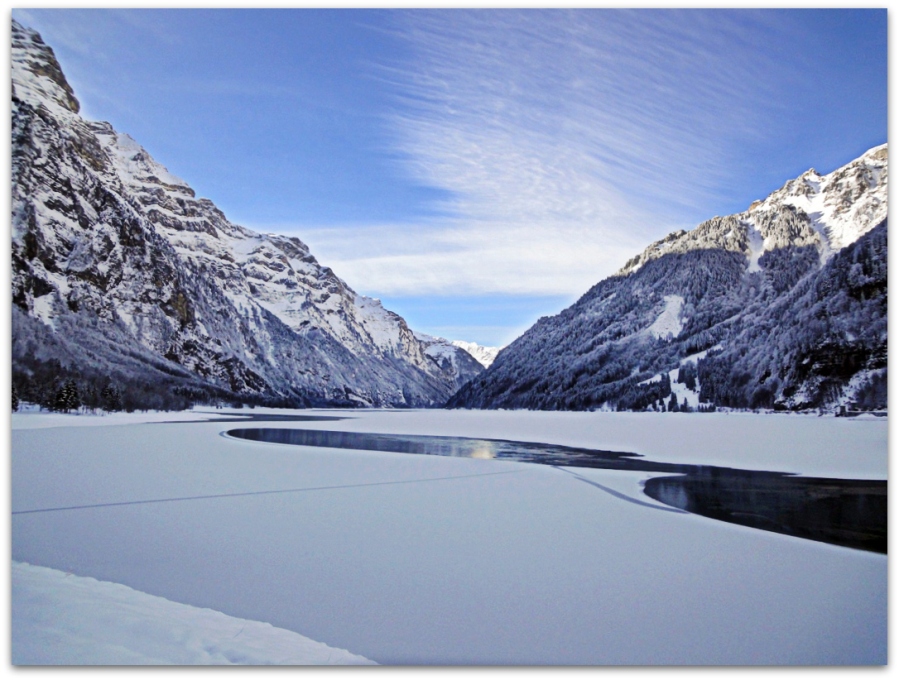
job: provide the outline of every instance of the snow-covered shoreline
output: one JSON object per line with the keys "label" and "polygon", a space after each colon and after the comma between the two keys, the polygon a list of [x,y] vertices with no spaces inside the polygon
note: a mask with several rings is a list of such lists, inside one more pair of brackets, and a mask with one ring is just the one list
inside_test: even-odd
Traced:
{"label": "snow-covered shoreline", "polygon": [[94,413],[56,412],[44,411],[35,405],[27,404],[19,411],[12,414],[11,422],[12,430],[60,427],[86,427],[173,422],[190,422],[211,420],[217,418],[229,418],[254,412],[250,410],[242,412],[238,410],[227,411],[217,410],[211,407],[203,407],[180,411],[137,411],[129,413],[124,411],[112,412],[98,411]]}
{"label": "snow-covered shoreline", "polygon": [[373,663],[363,657],[313,641],[301,635],[263,623],[235,618],[212,610],[193,607],[146,594],[121,585],[14,561],[12,567],[12,665],[367,665]]}

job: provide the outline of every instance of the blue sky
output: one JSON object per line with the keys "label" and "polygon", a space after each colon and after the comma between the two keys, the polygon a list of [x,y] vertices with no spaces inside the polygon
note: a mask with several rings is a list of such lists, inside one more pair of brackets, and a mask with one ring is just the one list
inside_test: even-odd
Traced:
{"label": "blue sky", "polygon": [[543,315],[556,313],[655,239],[713,216],[738,212],[809,168],[827,173],[887,139],[887,10],[552,11],[210,10],[63,10],[13,10],[13,17],[39,31],[55,50],[88,118],[106,120],[138,140],[156,159],[222,208],[230,220],[254,229],[295,234],[308,243],[314,254],[359,292],[379,298],[417,330],[487,344],[505,344]]}

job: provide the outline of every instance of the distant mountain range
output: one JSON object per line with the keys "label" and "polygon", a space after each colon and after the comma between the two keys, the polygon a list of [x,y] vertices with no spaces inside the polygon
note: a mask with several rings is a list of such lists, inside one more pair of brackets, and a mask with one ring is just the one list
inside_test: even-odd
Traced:
{"label": "distant mountain range", "polygon": [[883,144],[826,176],[810,170],[741,213],[709,220],[690,231],[678,231],[653,244],[556,316],[543,318],[499,354],[488,370],[465,385],[449,402],[450,407],[489,408],[655,410],[709,410],[717,408],[838,411],[884,409],[887,403],[887,213],[888,150]]}
{"label": "distant mountain range", "polygon": [[21,397],[48,403],[64,381],[73,381],[83,402],[102,404],[104,391],[129,407],[173,407],[213,399],[290,406],[439,406],[483,367],[463,349],[441,339],[419,339],[400,316],[385,309],[378,300],[357,294],[330,269],[319,264],[300,239],[254,232],[229,222],[219,209],[161,166],[134,140],[105,123],[86,121],[78,115],[79,104],[52,51],[37,34],[12,21],[12,334],[13,384]]}
{"label": "distant mountain range", "polygon": [[456,347],[463,349],[472,356],[485,368],[489,367],[493,362],[499,352],[502,348],[498,347],[481,346],[476,343],[456,340],[451,343]]}

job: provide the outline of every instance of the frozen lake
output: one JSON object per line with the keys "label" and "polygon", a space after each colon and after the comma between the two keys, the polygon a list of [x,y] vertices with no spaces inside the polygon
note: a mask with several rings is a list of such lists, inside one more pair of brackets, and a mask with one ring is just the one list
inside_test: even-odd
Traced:
{"label": "frozen lake", "polygon": [[[560,467],[660,473],[643,485],[647,495],[677,509],[747,526],[839,545],[887,553],[887,484],[885,480],[853,480],[796,476],[776,471],[743,470],[727,467],[653,461],[634,453],[561,446],[555,444],[476,438],[364,433],[280,427],[276,428],[238,428],[224,432],[226,436],[253,441],[304,447],[315,447],[516,461]],[[597,483],[581,478],[599,489],[617,493]],[[645,501],[630,499],[637,504]]]}
{"label": "frozen lake", "polygon": [[[140,414],[98,418],[17,413],[12,420],[12,559],[125,585],[142,592],[294,632],[385,664],[882,664],[886,662],[887,556],[763,531],[677,511],[643,494],[640,484],[655,474],[643,471],[553,467],[509,460],[428,456],[322,447],[295,447],[223,437],[234,422],[139,423]],[[302,429],[515,440],[634,453],[670,464],[713,465],[847,479],[886,480],[887,422],[875,420],[724,414],[646,414],[420,411],[309,411],[302,414],[343,419],[296,423]],[[254,414],[253,428],[267,425],[259,408]],[[272,420],[271,427],[290,427],[290,422]]]}

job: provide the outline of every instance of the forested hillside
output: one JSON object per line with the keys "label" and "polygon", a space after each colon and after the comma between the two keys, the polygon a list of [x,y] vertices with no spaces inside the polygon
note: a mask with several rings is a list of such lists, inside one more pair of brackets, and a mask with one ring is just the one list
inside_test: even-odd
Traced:
{"label": "forested hillside", "polygon": [[885,409],[886,405],[887,297],[887,147],[881,146],[826,176],[811,170],[743,213],[710,219],[691,231],[678,231],[652,245],[557,316],[543,318],[504,351],[487,371],[471,381],[450,400],[449,407],[488,408],[659,410],[712,410],[718,408],[797,410]]}

